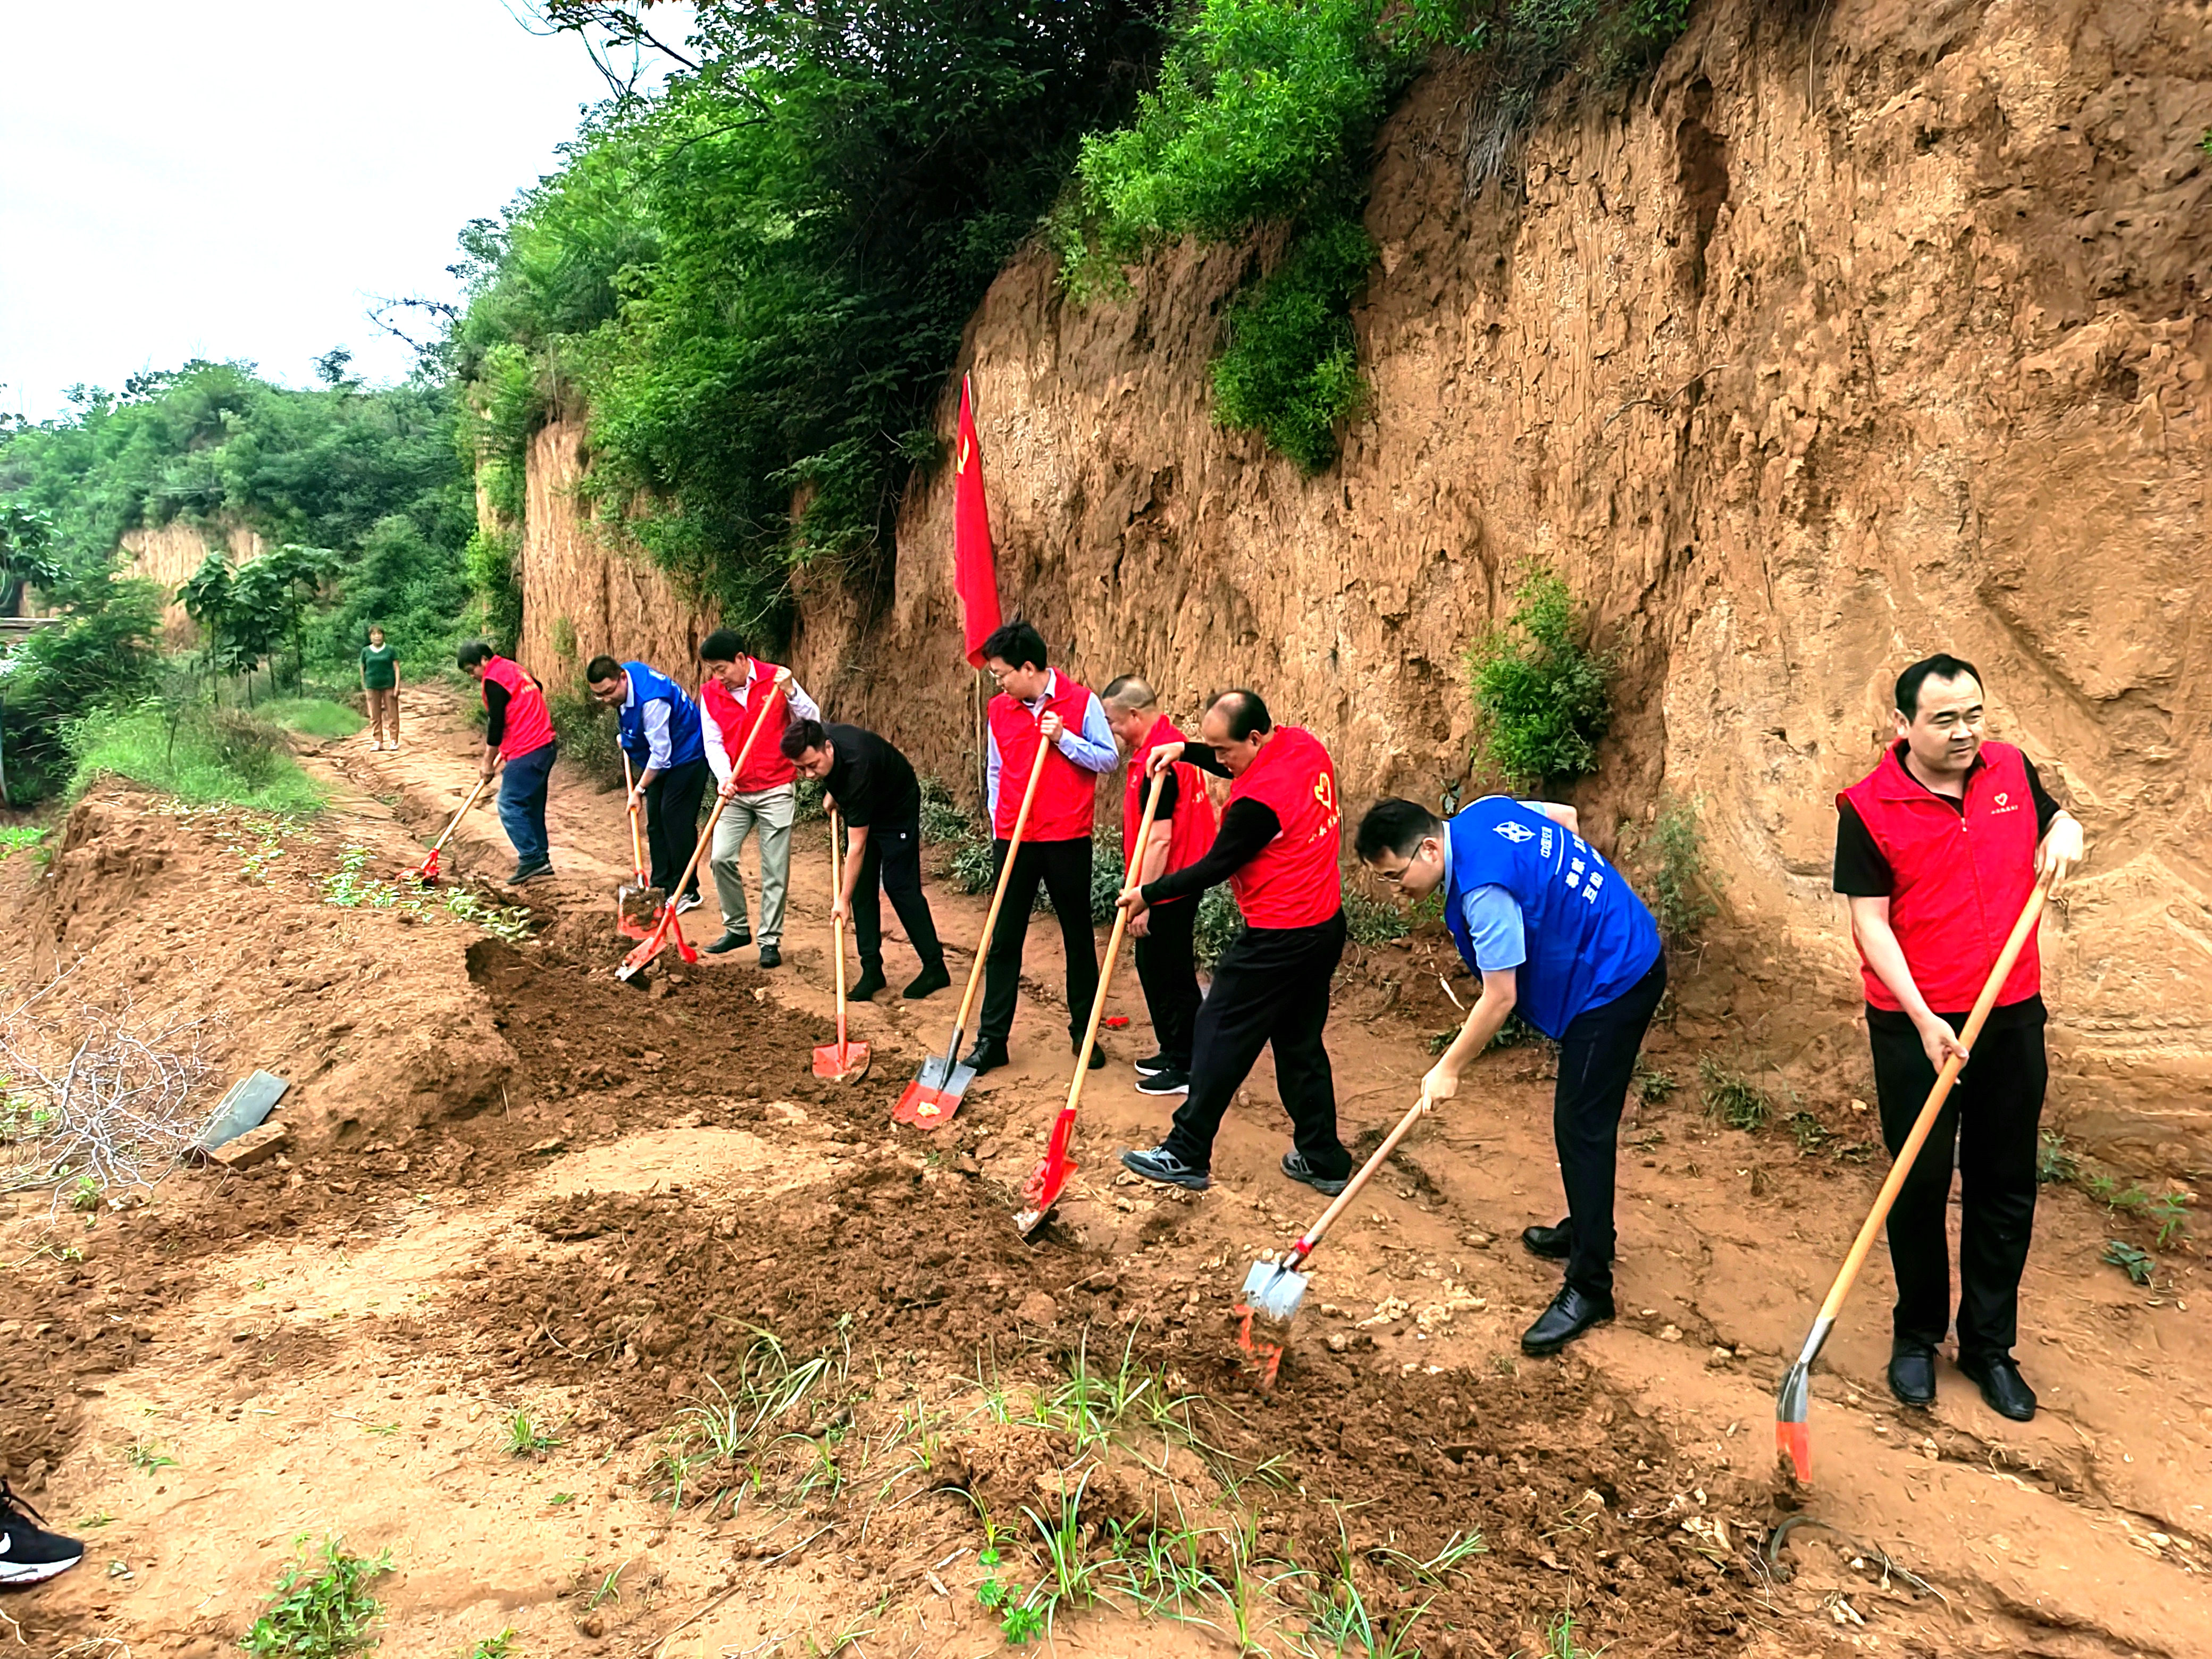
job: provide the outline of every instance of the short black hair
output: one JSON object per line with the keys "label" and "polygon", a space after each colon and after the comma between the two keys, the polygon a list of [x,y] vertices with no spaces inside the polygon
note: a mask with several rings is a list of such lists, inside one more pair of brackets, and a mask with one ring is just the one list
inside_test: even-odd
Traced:
{"label": "short black hair", "polygon": [[820,721],[811,719],[799,719],[787,724],[780,741],[780,750],[785,757],[795,761],[807,750],[825,748],[829,741],[825,728]]}
{"label": "short black hair", "polygon": [[992,632],[982,643],[981,653],[987,662],[994,658],[1014,668],[1034,667],[1041,669],[1048,666],[1047,646],[1040,632],[1029,622],[1018,620],[1006,623]]}
{"label": "short black hair", "polygon": [[1978,671],[1970,661],[1950,654],[1940,653],[1911,664],[1899,677],[1894,685],[1894,708],[1909,720],[1917,717],[1920,690],[1924,681],[1931,678],[1947,680],[1965,677],[1972,678],[1978,689],[1984,684]]}
{"label": "short black hair", "polygon": [[611,655],[600,654],[590,659],[586,669],[586,677],[588,683],[594,684],[602,684],[617,678],[623,672],[621,664]]}
{"label": "short black hair", "polygon": [[1257,692],[1245,688],[1235,688],[1218,694],[1208,708],[1223,708],[1231,741],[1243,741],[1256,732],[1264,734],[1273,730],[1272,718],[1263,700]]}
{"label": "short black hair", "polygon": [[1370,807],[1359,824],[1355,839],[1355,854],[1364,864],[1389,851],[1410,860],[1421,840],[1444,834],[1444,823],[1420,804],[1401,798],[1385,798]]}
{"label": "short black hair", "polygon": [[739,635],[733,629],[721,628],[713,631],[702,641],[697,651],[700,660],[710,662],[733,662],[746,654]]}
{"label": "short black hair", "polygon": [[464,671],[489,661],[496,654],[489,644],[480,640],[471,640],[462,644],[457,651],[457,664]]}

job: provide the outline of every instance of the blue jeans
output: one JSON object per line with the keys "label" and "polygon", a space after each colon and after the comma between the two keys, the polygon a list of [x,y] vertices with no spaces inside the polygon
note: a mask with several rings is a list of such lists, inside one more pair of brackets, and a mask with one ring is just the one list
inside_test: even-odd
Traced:
{"label": "blue jeans", "polygon": [[550,743],[505,762],[497,803],[501,823],[515,851],[520,870],[548,861],[550,850],[544,816],[550,775],[557,751],[557,744]]}

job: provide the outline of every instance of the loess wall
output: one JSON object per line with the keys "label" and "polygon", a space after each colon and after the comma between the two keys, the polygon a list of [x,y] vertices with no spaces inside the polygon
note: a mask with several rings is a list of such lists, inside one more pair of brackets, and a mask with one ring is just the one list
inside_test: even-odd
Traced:
{"label": "loess wall", "polygon": [[198,630],[173,597],[175,588],[195,572],[210,551],[221,548],[237,564],[259,557],[264,546],[259,533],[241,526],[202,528],[177,521],[156,528],[131,530],[122,536],[119,547],[126,561],[121,574],[154,581],[171,594],[161,615],[162,642],[174,648],[198,643]]}
{"label": "loess wall", "polygon": [[[1334,468],[1316,478],[1212,423],[1206,364],[1250,250],[1176,250],[1136,273],[1124,304],[1073,305],[1042,256],[1017,262],[992,288],[968,335],[1003,592],[1087,681],[1141,671],[1187,715],[1210,690],[1248,683],[1334,749],[1348,799],[1483,788],[1462,659],[1532,558],[1563,572],[1620,655],[1619,715],[1601,773],[1575,796],[1599,842],[1626,848],[1665,795],[1696,805],[1723,912],[1681,992],[1683,1013],[1719,1046],[1823,1095],[1863,1089],[1853,959],[1828,877],[1835,793],[1879,757],[1894,672],[1912,657],[1950,648],[1983,665],[1997,736],[2022,744],[2090,826],[2091,864],[2045,933],[2058,1121],[2107,1157],[2176,1174],[2212,1169],[2212,625],[2206,609],[2212,360],[2212,6],[2204,0],[1705,0],[1656,75],[1628,91],[1555,112],[1527,137],[1508,179],[1471,190],[1462,158],[1481,87],[1465,64],[1424,76],[1379,139],[1368,222],[1382,258],[1354,318],[1374,396]],[[972,778],[974,712],[950,580],[951,471],[910,493],[894,560],[872,590],[820,583],[804,594],[793,662],[836,712],[885,729],[928,771]],[[601,559],[541,575],[533,473],[530,638],[544,639],[538,592],[643,582]]]}

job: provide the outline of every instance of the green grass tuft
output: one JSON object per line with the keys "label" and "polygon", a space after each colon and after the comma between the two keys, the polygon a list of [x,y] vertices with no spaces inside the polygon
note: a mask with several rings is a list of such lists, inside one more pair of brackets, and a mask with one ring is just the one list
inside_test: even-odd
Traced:
{"label": "green grass tuft", "polygon": [[1768,1095],[1743,1075],[1709,1054],[1700,1058],[1699,1072],[1706,1111],[1730,1127],[1752,1133],[1764,1127],[1772,1114],[1773,1105]]}
{"label": "green grass tuft", "polygon": [[74,761],[69,793],[78,797],[102,775],[121,776],[192,805],[232,805],[276,813],[302,815],[318,812],[325,803],[325,793],[299,768],[274,728],[239,711],[173,710],[150,702],[127,709],[99,711],[65,724],[64,738]]}
{"label": "green grass tuft", "polygon": [[356,734],[366,726],[364,718],[345,705],[323,697],[303,696],[266,701],[256,711],[262,719],[281,728],[319,739],[338,738]]}

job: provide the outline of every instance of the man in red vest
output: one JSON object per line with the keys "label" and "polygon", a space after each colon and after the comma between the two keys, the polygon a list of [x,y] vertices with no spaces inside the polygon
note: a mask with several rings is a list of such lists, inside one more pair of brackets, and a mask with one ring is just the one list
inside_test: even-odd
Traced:
{"label": "man in red vest", "polygon": [[[1900,1148],[1948,1057],[1966,1054],[1957,1036],[2038,878],[2049,868],[2060,881],[2083,854],[2081,826],[2046,793],[2033,766],[2016,747],[1983,739],[1984,694],[1978,670],[1954,656],[1936,655],[1908,666],[1894,686],[1895,743],[1872,773],[1841,794],[1833,886],[1846,896],[1860,957],[1880,1116],[1892,1156]],[[1888,1383],[1900,1401],[1925,1407],[1936,1397],[1936,1350],[1951,1323],[1946,1214],[1955,1159],[1961,1190],[1958,1363],[1994,1411],[2016,1421],[2032,1419],[2037,1401],[2014,1360],[2019,1285],[2029,1248],[2037,1191],[2039,1127],[2047,1077],[2039,951],[2031,935],[1889,1214],[1887,1230],[1898,1291]]]}
{"label": "man in red vest", "polygon": [[[1194,1023],[1202,999],[1197,979],[1193,934],[1198,900],[1189,897],[1166,900],[1133,916],[1127,928],[1134,942],[1134,960],[1159,1048],[1153,1056],[1136,1062],[1139,1091],[1164,1097],[1188,1093]],[[1181,762],[1164,769],[1160,802],[1136,876],[1139,886],[1188,867],[1202,857],[1215,836],[1215,814],[1203,778],[1194,765]],[[1109,684],[1102,696],[1106,718],[1128,757],[1123,817],[1125,858],[1134,843],[1150,784],[1146,773],[1149,750],[1163,744],[1188,744],[1188,738],[1159,710],[1153,689],[1136,676],[1121,676]]]}
{"label": "man in red vest", "polygon": [[796,769],[780,747],[782,732],[793,719],[819,720],[820,708],[793,679],[787,684],[785,696],[773,702],[741,771],[733,771],[734,762],[781,669],[744,651],[737,631],[724,628],[709,634],[699,647],[702,672],[700,705],[706,756],[725,804],[716,827],[709,860],[723,917],[724,932],[703,950],[720,955],[752,941],[740,860],[744,841],[758,827],[762,911],[758,963],[763,969],[781,966],[780,944],[787,895],[791,832],[794,815]]}
{"label": "man in red vest", "polygon": [[1233,781],[1217,836],[1208,854],[1188,867],[1123,892],[1119,902],[1136,917],[1164,901],[1190,898],[1224,879],[1231,884],[1246,926],[1222,954],[1195,1023],[1189,1090],[1164,1140],[1155,1150],[1124,1152],[1122,1164],[1148,1180],[1203,1191],[1210,1183],[1210,1153],[1221,1119],[1264,1048],[1273,1046],[1279,1094],[1294,1125],[1295,1146],[1280,1163],[1284,1174],[1332,1196],[1345,1189],[1353,1163],[1338,1137],[1332,1070],[1323,1041],[1332,979],[1346,940],[1339,864],[1340,810],[1331,760],[1321,742],[1302,728],[1275,726],[1258,694],[1238,689],[1217,697],[1200,721],[1200,745],[1163,744],[1152,750],[1148,768],[1159,770],[1189,756],[1198,767]]}
{"label": "man in red vest", "polygon": [[[1047,745],[1043,769],[988,948],[983,1006],[975,1043],[963,1061],[979,1073],[1007,1064],[1006,1041],[1012,1029],[1027,927],[1040,883],[1060,921],[1066,957],[1066,991],[1072,1045],[1079,1052],[1097,985],[1096,941],[1089,908],[1097,776],[1120,763],[1101,704],[1088,689],[1049,668],[1043,639],[1030,623],[1015,621],[995,630],[983,642],[985,665],[1000,688],[988,707],[987,795],[994,844],[994,874],[1002,870],[1038,745]],[[1103,1066],[1103,1055],[1094,1049],[1092,1066]]]}
{"label": "man in red vest", "polygon": [[519,860],[509,883],[520,885],[552,873],[544,815],[550,770],[557,752],[556,738],[541,687],[513,660],[498,655],[483,641],[471,641],[459,647],[458,665],[479,681],[486,714],[485,746],[480,773],[488,781],[505,763],[497,802],[500,819]]}

